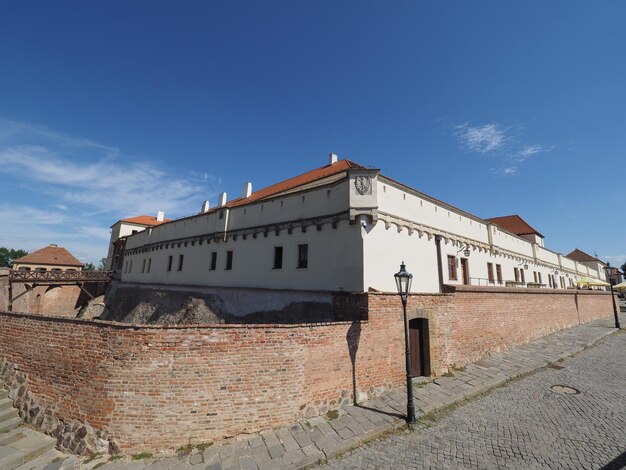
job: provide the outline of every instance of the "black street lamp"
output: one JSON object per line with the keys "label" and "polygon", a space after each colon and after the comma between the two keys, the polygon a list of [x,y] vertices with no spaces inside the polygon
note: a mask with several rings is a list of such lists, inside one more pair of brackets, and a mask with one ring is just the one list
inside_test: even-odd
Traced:
{"label": "black street lamp", "polygon": [[413,398],[413,391],[411,375],[411,362],[409,340],[409,333],[407,313],[407,301],[411,286],[413,275],[407,272],[403,261],[399,272],[394,275],[397,289],[402,301],[404,320],[405,346],[406,372],[407,386],[407,411],[406,422],[411,425],[416,423],[415,414],[415,410]]}
{"label": "black street lamp", "polygon": [[615,299],[613,287],[613,283],[611,281],[611,273],[612,269],[608,261],[603,268],[606,274],[606,278],[610,285],[611,297],[612,297],[613,307],[615,322],[615,327],[620,330],[620,325],[618,315]]}

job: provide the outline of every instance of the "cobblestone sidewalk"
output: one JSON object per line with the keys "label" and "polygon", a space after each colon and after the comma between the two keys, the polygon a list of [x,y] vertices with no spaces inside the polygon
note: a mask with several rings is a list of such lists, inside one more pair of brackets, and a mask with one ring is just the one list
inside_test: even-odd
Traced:
{"label": "cobblestone sidewalk", "polygon": [[[97,458],[88,464],[75,457],[60,459],[49,469],[91,468],[97,466],[106,470],[135,468],[164,469],[200,468],[210,470],[231,470],[299,469],[334,457],[382,434],[404,426],[403,418],[406,410],[406,392],[402,388],[361,404],[342,408],[335,416],[319,417],[302,421],[279,429],[264,431],[243,441],[224,445],[216,445],[174,457],[155,460],[148,458],[137,460],[127,457],[108,462]],[[485,392],[512,379],[535,371],[581,351],[616,331],[611,317],[561,331],[519,347],[497,354],[432,381],[415,385],[415,401],[417,417],[465,400]]]}

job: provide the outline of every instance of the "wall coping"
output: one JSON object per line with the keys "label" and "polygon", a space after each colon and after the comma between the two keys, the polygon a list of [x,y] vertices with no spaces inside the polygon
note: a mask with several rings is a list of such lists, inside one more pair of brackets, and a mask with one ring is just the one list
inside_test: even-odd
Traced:
{"label": "wall coping", "polygon": [[44,322],[59,323],[66,323],[121,330],[218,330],[263,329],[269,330],[276,329],[286,329],[309,328],[329,327],[341,325],[350,325],[356,322],[367,324],[368,320],[363,319],[359,320],[326,322],[283,324],[205,324],[171,325],[135,324],[103,320],[91,320],[59,317],[33,313],[0,311],[0,318],[4,316],[21,318]]}
{"label": "wall coping", "polygon": [[500,293],[523,294],[536,294],[553,295],[557,294],[561,295],[566,294],[577,295],[610,295],[609,291],[592,290],[582,289],[563,289],[541,288],[511,287],[474,286],[460,285],[445,285],[444,287],[445,291],[451,294],[458,293]]}

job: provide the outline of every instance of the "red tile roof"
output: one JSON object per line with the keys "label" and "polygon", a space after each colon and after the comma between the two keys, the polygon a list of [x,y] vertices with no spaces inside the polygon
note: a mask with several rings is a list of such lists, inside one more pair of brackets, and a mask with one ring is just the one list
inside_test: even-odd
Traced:
{"label": "red tile roof", "polygon": [[123,219],[119,222],[124,222],[136,224],[140,225],[153,226],[159,225],[163,223],[171,221],[173,219],[165,219],[162,221],[157,221],[157,218],[155,216],[141,215],[142,216],[130,217],[132,218]]}
{"label": "red tile roof", "polygon": [[228,202],[224,207],[234,207],[269,198],[284,192],[343,172],[352,168],[364,168],[363,166],[349,160],[345,159],[335,163],[324,166],[300,175],[291,178],[254,192],[247,198],[241,197]]}
{"label": "red tile roof", "polygon": [[38,264],[51,265],[74,266],[82,267],[83,263],[76,258],[66,249],[53,244],[35,251],[23,257],[13,260],[13,264]]}
{"label": "red tile roof", "polygon": [[588,254],[577,248],[571,252],[567,255],[566,256],[571,259],[580,262],[599,262],[603,264],[605,264],[603,262],[596,258]]}
{"label": "red tile roof", "polygon": [[532,227],[518,215],[509,215],[511,216],[506,216],[484,219],[487,221],[497,225],[503,229],[517,235],[537,234],[544,239],[543,235]]}

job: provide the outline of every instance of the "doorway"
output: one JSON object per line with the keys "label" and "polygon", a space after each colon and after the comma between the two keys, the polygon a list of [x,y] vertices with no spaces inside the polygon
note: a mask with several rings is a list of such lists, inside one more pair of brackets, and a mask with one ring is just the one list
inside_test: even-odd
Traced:
{"label": "doorway", "polygon": [[428,324],[428,320],[423,318],[417,318],[409,321],[409,345],[411,361],[411,377],[430,376],[430,354]]}
{"label": "doorway", "polygon": [[466,258],[462,258],[460,259],[462,275],[462,280],[464,285],[470,285],[469,266],[468,259]]}

